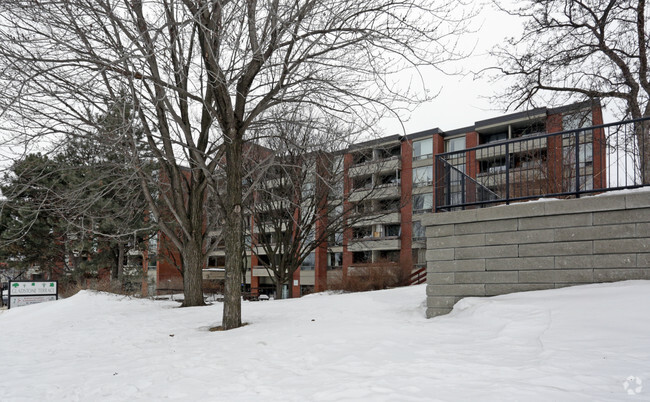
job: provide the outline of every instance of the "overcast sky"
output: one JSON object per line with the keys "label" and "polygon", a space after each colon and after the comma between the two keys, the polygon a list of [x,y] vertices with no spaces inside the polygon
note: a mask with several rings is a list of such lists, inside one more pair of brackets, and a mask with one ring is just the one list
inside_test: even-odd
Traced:
{"label": "overcast sky", "polygon": [[[443,130],[450,130],[472,125],[477,121],[501,115],[505,112],[501,105],[491,102],[489,98],[497,95],[507,84],[502,81],[491,83],[486,79],[474,79],[472,74],[461,76],[448,76],[432,70],[426,77],[430,91],[441,91],[435,100],[422,104],[415,109],[408,120],[404,122],[404,131],[396,118],[385,119],[380,122],[380,128],[384,131],[384,135],[412,133],[438,127]],[[469,72],[492,66],[497,62],[486,55],[490,49],[503,41],[507,37],[519,37],[522,31],[522,21],[497,10],[493,5],[488,4],[480,8],[473,24],[476,32],[465,35],[464,46],[467,50],[476,45],[472,56],[448,67],[451,72],[455,68],[461,68]],[[613,121],[611,114],[605,109],[604,114],[605,123]],[[516,0],[504,0],[500,2],[516,4]],[[507,113],[516,112],[511,110]]]}
{"label": "overcast sky", "polygon": [[[489,84],[486,79],[475,79],[471,72],[480,70],[494,63],[487,55],[488,50],[508,36],[517,36],[521,31],[521,22],[515,18],[496,10],[492,5],[486,5],[479,9],[472,26],[476,32],[465,34],[462,44],[465,49],[470,49],[475,46],[472,56],[446,66],[446,71],[465,70],[466,75],[446,75],[433,69],[424,71],[429,91],[435,92],[440,90],[440,94],[432,101],[424,103],[415,109],[404,123],[404,127],[407,134],[438,127],[444,130],[449,130],[471,125],[476,121],[504,114],[503,109],[489,101],[489,97],[496,95],[503,83]],[[404,133],[397,118],[383,119],[380,125],[386,135]]]}

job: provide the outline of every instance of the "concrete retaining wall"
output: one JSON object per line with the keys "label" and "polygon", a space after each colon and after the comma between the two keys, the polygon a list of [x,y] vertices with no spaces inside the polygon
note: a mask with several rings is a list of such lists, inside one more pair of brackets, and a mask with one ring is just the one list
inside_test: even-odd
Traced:
{"label": "concrete retaining wall", "polygon": [[588,197],[579,199],[542,201],[463,211],[429,214],[422,220],[427,226],[427,317],[447,314],[458,300],[467,296],[490,296],[521,291],[538,290],[579,284],[636,279],[650,279],[650,191]]}

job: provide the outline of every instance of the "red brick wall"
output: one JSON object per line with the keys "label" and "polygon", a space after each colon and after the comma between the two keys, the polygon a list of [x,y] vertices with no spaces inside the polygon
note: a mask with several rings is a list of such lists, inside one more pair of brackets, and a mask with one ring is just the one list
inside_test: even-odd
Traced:
{"label": "red brick wall", "polygon": [[401,238],[400,265],[405,274],[410,275],[413,266],[412,245],[412,203],[411,199],[412,189],[412,163],[413,159],[412,154],[412,141],[407,140],[402,141],[401,152],[401,220]]}
{"label": "red brick wall", "polygon": [[[548,154],[547,158],[548,182],[548,186],[547,193],[557,193],[562,191],[562,185],[563,181],[562,174],[563,163],[562,142],[562,136],[552,136],[548,138]],[[554,114],[547,117],[546,126],[547,133],[561,132],[563,128],[562,121],[562,114]]]}
{"label": "red brick wall", "polygon": [[444,153],[444,138],[439,134],[434,134],[433,139],[433,174],[434,180],[433,193],[434,201],[433,210],[435,213],[438,200],[436,196],[436,190],[443,191],[441,186],[445,185],[442,182],[438,183],[437,179],[439,172],[437,172],[436,156],[441,153]]}
{"label": "red brick wall", "polygon": [[[352,263],[352,253],[348,251],[347,247],[349,242],[352,238],[352,228],[346,228],[343,233],[343,250],[342,273],[343,277],[347,276],[348,269]],[[350,211],[350,203],[347,201],[351,190],[351,181],[348,174],[349,169],[352,164],[352,154],[346,154],[344,157],[344,211]]]}
{"label": "red brick wall", "polygon": [[[593,189],[607,188],[608,184],[607,182],[606,161],[607,148],[605,134],[603,129],[596,129],[593,133],[593,149],[592,153],[593,157]],[[599,125],[603,124],[602,110],[600,104],[595,104],[592,109],[592,125]]]}

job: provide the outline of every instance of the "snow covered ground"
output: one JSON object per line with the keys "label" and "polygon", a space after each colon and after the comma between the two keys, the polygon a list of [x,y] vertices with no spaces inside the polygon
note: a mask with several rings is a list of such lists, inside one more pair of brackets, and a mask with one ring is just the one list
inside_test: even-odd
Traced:
{"label": "snow covered ground", "polygon": [[134,299],[85,291],[67,299],[0,312],[0,400],[5,402],[24,401],[359,401],[575,401],[650,400],[650,281],[631,281],[483,298],[471,298],[461,301],[450,315],[428,320],[424,318],[425,289],[424,285],[385,291],[338,295],[319,294],[292,300],[243,303],[243,313],[247,326],[229,332],[208,332],[209,327],[220,324],[221,303],[206,307],[180,309],[175,302]]}

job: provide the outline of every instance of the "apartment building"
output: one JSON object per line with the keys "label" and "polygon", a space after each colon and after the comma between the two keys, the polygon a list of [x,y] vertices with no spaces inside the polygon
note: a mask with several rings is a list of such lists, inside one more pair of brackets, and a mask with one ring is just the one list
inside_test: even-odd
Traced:
{"label": "apartment building", "polygon": [[[342,162],[341,193],[327,189],[331,201],[334,196],[351,224],[333,231],[307,257],[293,275],[291,282],[293,296],[326,290],[328,277],[354,275],[364,268],[398,267],[406,275],[424,266],[426,249],[424,229],[419,218],[422,213],[435,211],[437,207],[452,209],[459,205],[471,207],[478,190],[489,194],[506,193],[513,199],[525,193],[526,197],[570,191],[577,184],[583,189],[606,188],[604,135],[599,130],[589,130],[574,136],[569,135],[558,138],[543,137],[550,133],[602,124],[602,111],[599,103],[585,102],[557,108],[539,108],[475,122],[468,126],[446,131],[436,128],[406,135],[395,135],[356,144],[330,158],[322,167]],[[278,241],[270,236],[261,237],[259,227],[265,224],[250,216],[248,226],[245,284],[253,294],[276,292],[270,274],[264,266],[269,259],[260,243]],[[218,247],[208,258],[203,279],[222,279],[225,257],[223,247]],[[179,273],[169,260],[158,259],[158,282],[169,281]],[[307,194],[316,194],[322,183],[309,181]],[[570,156],[575,149],[580,155],[577,169],[564,169],[577,164]],[[444,169],[448,172],[445,185],[436,180]],[[504,140],[523,139],[515,145],[498,145]],[[316,237],[322,228],[314,227]],[[568,172],[580,172],[578,178]],[[460,151],[480,147],[470,152]],[[296,213],[292,208],[286,213]]]}

